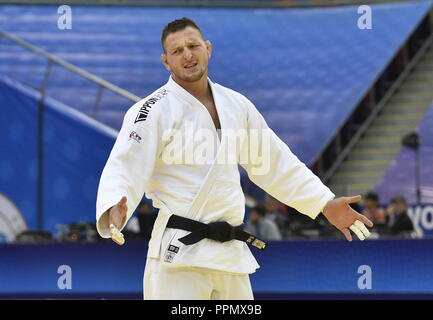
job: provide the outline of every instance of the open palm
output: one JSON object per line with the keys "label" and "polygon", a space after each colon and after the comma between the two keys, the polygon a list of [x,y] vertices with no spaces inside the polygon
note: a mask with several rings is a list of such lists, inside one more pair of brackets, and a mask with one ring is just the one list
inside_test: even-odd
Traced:
{"label": "open palm", "polygon": [[369,231],[364,227],[363,228],[367,230],[364,234],[358,232],[364,231],[352,227],[355,223],[358,225],[357,221],[361,222],[369,227],[373,227],[373,222],[363,215],[357,212],[350,207],[350,203],[355,203],[361,200],[361,195],[351,197],[342,197],[329,201],[323,210],[323,213],[329,222],[342,232],[348,241],[352,241],[352,236],[349,229],[355,232],[360,239],[363,240],[365,235]]}

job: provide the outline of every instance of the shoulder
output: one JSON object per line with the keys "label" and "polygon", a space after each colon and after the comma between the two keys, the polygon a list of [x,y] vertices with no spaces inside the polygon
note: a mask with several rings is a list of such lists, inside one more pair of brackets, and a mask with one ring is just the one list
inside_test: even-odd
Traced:
{"label": "shoulder", "polygon": [[215,88],[221,93],[231,98],[243,103],[251,103],[249,99],[244,95],[241,93],[229,88],[217,83],[213,82]]}
{"label": "shoulder", "polygon": [[168,90],[163,86],[146,97],[137,102],[131,107],[128,110],[125,115],[125,120],[132,121],[135,125],[135,123],[147,121],[148,119],[157,117],[157,115],[161,114],[167,107],[169,99],[168,97],[170,94]]}
{"label": "shoulder", "polygon": [[269,228],[277,227],[276,226],[276,225],[274,221],[267,217],[265,217],[261,220],[262,222],[262,224]]}
{"label": "shoulder", "polygon": [[241,93],[229,88],[228,88],[216,83],[214,83],[214,88],[216,88],[220,94],[221,94],[228,98],[232,103],[231,103],[234,108],[235,106],[237,110],[243,114],[247,115],[247,120],[251,114],[255,114],[256,107],[255,106],[246,96]]}

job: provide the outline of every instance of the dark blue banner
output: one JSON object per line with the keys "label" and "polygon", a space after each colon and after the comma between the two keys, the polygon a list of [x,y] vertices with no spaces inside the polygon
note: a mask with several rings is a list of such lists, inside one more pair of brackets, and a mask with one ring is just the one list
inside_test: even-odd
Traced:
{"label": "dark blue banner", "polygon": [[[433,294],[433,256],[432,252],[433,240],[368,240],[348,242],[342,241],[294,241],[271,242],[268,248],[262,252],[252,249],[261,266],[251,277],[252,286],[256,297],[278,297],[314,294],[322,296],[344,294],[357,295],[392,294]],[[128,242],[120,247],[108,240],[100,243],[86,244],[7,245],[0,245],[0,293],[2,297],[32,294],[41,297],[52,295],[67,297],[91,297],[95,298],[114,297],[130,297],[141,298],[143,274],[147,250],[147,242]]]}

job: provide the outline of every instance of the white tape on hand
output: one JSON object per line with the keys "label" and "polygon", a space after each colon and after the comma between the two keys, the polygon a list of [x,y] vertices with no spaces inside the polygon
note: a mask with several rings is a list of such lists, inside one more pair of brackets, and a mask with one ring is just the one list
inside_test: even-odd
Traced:
{"label": "white tape on hand", "polygon": [[369,231],[361,221],[357,220],[356,220],[354,224],[365,236],[365,237],[369,237],[370,236],[370,232]]}
{"label": "white tape on hand", "polygon": [[110,229],[110,235],[111,237],[114,242],[120,245],[123,245],[125,242],[123,234],[120,231],[117,227],[112,224],[111,223],[109,227]]}
{"label": "white tape on hand", "polygon": [[350,226],[350,230],[356,234],[357,236],[361,241],[365,239],[364,235],[363,234],[358,228],[358,227],[354,225],[356,224],[354,224]]}

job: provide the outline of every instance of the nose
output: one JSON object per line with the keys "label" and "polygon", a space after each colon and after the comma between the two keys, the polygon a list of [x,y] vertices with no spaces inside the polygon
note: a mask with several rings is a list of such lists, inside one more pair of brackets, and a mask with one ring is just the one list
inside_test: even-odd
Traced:
{"label": "nose", "polygon": [[183,57],[184,55],[185,60],[188,60],[192,58],[192,54],[190,49],[188,48],[184,48],[183,53]]}

